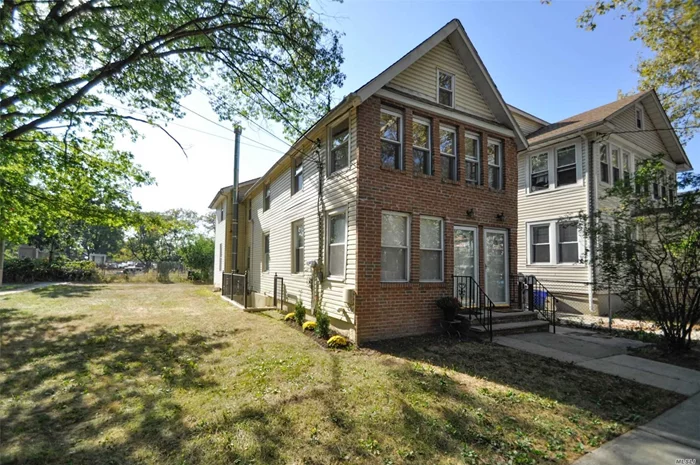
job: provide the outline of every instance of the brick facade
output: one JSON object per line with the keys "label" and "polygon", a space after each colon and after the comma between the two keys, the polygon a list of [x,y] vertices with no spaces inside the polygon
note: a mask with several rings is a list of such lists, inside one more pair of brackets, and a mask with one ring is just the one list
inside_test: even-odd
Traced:
{"label": "brick facade", "polygon": [[[509,259],[509,274],[515,274],[517,267],[517,149],[514,140],[494,134],[421,110],[409,108],[386,99],[371,97],[358,107],[357,118],[358,165],[357,244],[356,327],[358,343],[437,331],[442,315],[434,303],[440,296],[452,295],[453,245],[453,229],[455,225],[478,227],[479,243],[479,282],[484,288],[484,228],[504,229],[508,231]],[[380,279],[381,265],[381,226],[383,210],[407,213],[411,215],[410,248],[410,283],[382,283]],[[444,283],[420,283],[420,219],[422,215],[442,217],[444,222]],[[381,167],[379,128],[381,106],[403,113],[403,170],[388,169]],[[412,140],[412,115],[431,119],[432,164],[435,168],[432,176],[413,173]],[[439,124],[457,127],[458,181],[442,181],[439,147]],[[481,184],[477,186],[467,184],[464,178],[465,166],[464,130],[481,133]],[[486,145],[489,137],[503,141],[504,190],[496,191],[485,185],[487,180]],[[471,218],[467,212],[471,208],[473,212]],[[503,219],[496,218],[502,213]]]}

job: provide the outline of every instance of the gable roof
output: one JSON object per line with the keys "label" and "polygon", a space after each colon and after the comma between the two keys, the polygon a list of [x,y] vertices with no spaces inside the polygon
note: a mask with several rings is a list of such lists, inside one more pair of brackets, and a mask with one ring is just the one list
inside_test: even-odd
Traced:
{"label": "gable roof", "polygon": [[423,42],[414,48],[397,61],[357,90],[355,93],[364,101],[376,93],[398,75],[443,41],[447,39],[453,47],[476,86],[483,96],[487,104],[495,116],[498,122],[513,130],[518,149],[524,150],[528,143],[481,59],[458,19],[453,19]]}
{"label": "gable roof", "polygon": [[511,104],[506,104],[512,113],[516,114],[540,124],[545,125],[549,125],[550,123],[546,121]]}
{"label": "gable roof", "polygon": [[[242,200],[247,192],[256,182],[259,178],[256,178],[239,183],[239,195]],[[214,209],[216,204],[221,196],[233,190],[233,185],[232,185],[221,188],[210,203],[208,208]]]}

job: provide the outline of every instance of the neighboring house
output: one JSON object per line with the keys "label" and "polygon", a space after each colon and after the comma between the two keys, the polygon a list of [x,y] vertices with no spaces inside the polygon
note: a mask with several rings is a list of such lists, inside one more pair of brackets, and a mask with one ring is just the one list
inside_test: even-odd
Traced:
{"label": "neighboring house", "polygon": [[254,305],[270,305],[275,275],[284,278],[285,298],[290,305],[299,300],[312,309],[310,261],[323,263],[322,301],[335,329],[359,342],[431,332],[438,328],[442,315],[434,303],[439,297],[453,294],[453,274],[473,277],[496,305],[509,306],[509,279],[517,267],[517,153],[527,148],[527,141],[459,21],[453,20],[365,85],[351,93],[308,130],[262,178],[241,184],[238,232],[238,259],[235,267],[230,260],[230,188],[222,189],[209,207],[218,209],[215,269],[216,283],[221,285],[221,271],[247,271]]}
{"label": "neighboring house", "polygon": [[[619,180],[633,182],[635,167],[640,161],[661,153],[670,177],[674,179],[676,173],[692,169],[689,160],[654,90],[630,96],[552,124],[517,109],[511,108],[528,141],[529,148],[519,154],[518,209],[518,272],[528,275],[534,275],[554,294],[562,300],[557,310],[607,315],[609,300],[614,312],[621,303],[616,297],[608,300],[604,284],[596,279],[595,267],[585,262],[584,255],[596,247],[593,238],[584,239],[575,217],[581,212],[591,215],[598,211],[604,216],[606,208],[614,206],[614,198],[603,199],[606,190]],[[645,188],[653,198],[675,195],[675,185],[667,179],[662,179]]]}

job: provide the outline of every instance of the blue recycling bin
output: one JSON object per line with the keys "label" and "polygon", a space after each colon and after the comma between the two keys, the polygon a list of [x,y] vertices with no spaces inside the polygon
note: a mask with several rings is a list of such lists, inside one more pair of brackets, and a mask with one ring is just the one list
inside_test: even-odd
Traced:
{"label": "blue recycling bin", "polygon": [[545,306],[547,297],[547,291],[537,290],[536,289],[533,293],[533,298],[534,302],[533,303],[534,307],[538,310],[543,310]]}

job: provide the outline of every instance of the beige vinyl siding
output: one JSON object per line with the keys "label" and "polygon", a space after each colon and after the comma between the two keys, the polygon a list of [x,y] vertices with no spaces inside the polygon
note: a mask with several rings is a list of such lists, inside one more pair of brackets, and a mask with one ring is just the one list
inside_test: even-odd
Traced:
{"label": "beige vinyl siding", "polygon": [[[580,156],[578,158],[581,165],[579,184],[528,194],[529,158],[532,152],[520,153],[518,159],[518,272],[528,275],[534,274],[538,279],[546,283],[550,281],[568,281],[587,282],[589,278],[588,266],[581,264],[528,265],[529,246],[528,241],[528,229],[530,224],[540,222],[555,220],[569,216],[576,216],[581,211],[587,212],[588,158],[588,150],[587,145],[581,137],[571,141],[577,143]],[[583,242],[580,241],[579,250],[583,250]],[[555,291],[554,286],[550,290]]]}
{"label": "beige vinyl siding", "polygon": [[391,81],[388,86],[434,102],[437,102],[437,71],[438,69],[455,75],[455,108],[473,115],[495,121],[495,117],[456,53],[447,39],[431,50]]}
{"label": "beige vinyl siding", "polygon": [[[272,296],[274,275],[283,276],[288,300],[293,303],[300,298],[307,308],[312,307],[309,283],[310,274],[308,270],[298,274],[292,274],[292,223],[303,219],[305,229],[304,262],[318,259],[319,222],[317,212],[318,186],[318,167],[310,145],[301,150],[307,154],[303,156],[303,189],[291,196],[291,174],[289,162],[271,181],[271,208],[263,213],[263,187],[259,187],[252,195],[252,221],[248,223],[249,236],[246,240],[251,247],[252,255],[250,276],[251,290]],[[348,114],[350,118],[349,168],[328,177],[324,171],[324,203],[326,213],[345,208],[347,225],[345,278],[343,282],[324,280],[323,300],[324,307],[331,317],[354,324],[354,315],[344,301],[345,288],[355,288],[356,270],[356,170],[357,163],[356,112],[353,108]],[[262,271],[264,232],[270,232],[270,271]],[[324,130],[322,137],[322,154],[325,172],[327,134]],[[323,218],[324,239],[327,239],[325,218]],[[327,252],[324,248],[324,263],[327,259]]]}
{"label": "beige vinyl siding", "polygon": [[629,131],[638,131],[636,124],[635,105],[633,105],[622,113],[611,120],[615,127],[615,132],[619,132],[621,137],[647,150],[653,154],[668,153],[661,139],[656,131],[653,131],[654,127],[645,109],[644,108],[645,127],[643,132],[626,132]]}
{"label": "beige vinyl siding", "polygon": [[512,111],[512,114],[524,135],[529,135],[544,126],[539,123]]}

